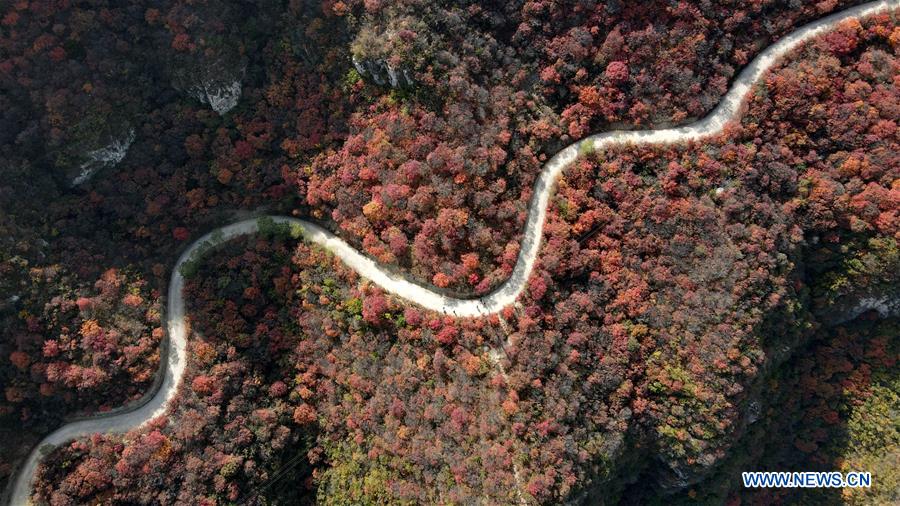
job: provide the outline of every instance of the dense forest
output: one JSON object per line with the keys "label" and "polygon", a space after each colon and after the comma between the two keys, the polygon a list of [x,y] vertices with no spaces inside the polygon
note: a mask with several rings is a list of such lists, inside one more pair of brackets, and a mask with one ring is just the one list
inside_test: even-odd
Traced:
{"label": "dense forest", "polygon": [[[897,130],[900,30],[894,13],[844,24],[801,49],[754,88],[742,119],[703,144],[583,153],[561,178],[549,209],[539,263],[519,304],[494,317],[464,321],[433,314],[384,294],[327,254],[275,225],[257,238],[232,242],[204,257],[185,288],[192,324],[188,377],[168,417],[125,436],[98,435],[58,449],[39,472],[35,498],[47,504],[292,504],[425,503],[690,502],[702,494],[736,503],[792,502],[796,497],[747,495],[735,477],[742,468],[867,469],[886,480],[870,493],[890,498],[898,434],[880,429],[898,399],[896,321],[875,319],[886,300],[896,300],[900,262],[900,135]],[[440,290],[467,296],[487,293],[512,272],[534,180],[549,155],[591,131],[687,123],[712,110],[736,73],[759,51],[796,26],[857,2],[614,2],[220,1],[12,1],[0,6],[0,152],[4,158],[0,200],[0,479],[34,443],[65,420],[132,405],[154,386],[163,336],[163,295],[175,256],[194,236],[233,218],[266,211],[307,217],[331,229],[370,256]]]}
{"label": "dense forest", "polygon": [[[765,397],[760,397],[755,421],[748,429],[717,473],[703,482],[704,487],[691,487],[666,500],[669,504],[722,503],[738,495],[731,492],[744,470],[840,471],[844,472],[866,470],[873,474],[873,486],[868,489],[772,490],[759,489],[743,491],[741,504],[889,504],[897,502],[900,488],[897,460],[900,432],[897,427],[896,408],[900,399],[900,377],[897,372],[899,322],[894,318],[880,321],[864,318],[857,321],[817,332],[807,346],[802,347],[789,363],[772,377]],[[653,503],[654,499],[635,487],[625,495],[635,499],[633,503]]]}

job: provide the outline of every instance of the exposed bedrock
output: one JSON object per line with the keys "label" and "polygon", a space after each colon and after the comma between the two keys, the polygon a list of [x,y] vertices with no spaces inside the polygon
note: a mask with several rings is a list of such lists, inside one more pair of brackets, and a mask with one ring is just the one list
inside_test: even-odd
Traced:
{"label": "exposed bedrock", "polygon": [[370,59],[360,60],[353,56],[352,61],[355,68],[362,78],[375,84],[381,86],[388,86],[393,89],[412,87],[414,82],[409,71],[404,68],[396,68],[384,59]]}

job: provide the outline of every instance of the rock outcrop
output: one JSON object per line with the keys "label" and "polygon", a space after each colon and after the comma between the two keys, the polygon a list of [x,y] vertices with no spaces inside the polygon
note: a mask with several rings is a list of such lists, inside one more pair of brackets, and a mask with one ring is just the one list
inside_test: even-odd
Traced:
{"label": "rock outcrop", "polygon": [[364,79],[368,80],[379,86],[388,86],[395,89],[412,87],[414,83],[409,71],[404,68],[396,68],[384,59],[366,59],[362,60],[358,59],[354,56],[352,62],[355,68],[360,75]]}
{"label": "rock outcrop", "polygon": [[93,177],[97,171],[107,167],[115,166],[123,160],[135,138],[135,131],[131,127],[124,137],[113,140],[105,146],[91,151],[85,154],[85,160],[79,167],[80,173],[71,180],[71,187],[79,186]]}

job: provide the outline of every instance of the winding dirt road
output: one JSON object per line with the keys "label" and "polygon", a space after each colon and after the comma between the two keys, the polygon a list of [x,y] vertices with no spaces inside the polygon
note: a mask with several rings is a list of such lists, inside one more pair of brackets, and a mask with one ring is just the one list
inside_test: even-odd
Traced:
{"label": "winding dirt road", "polygon": [[[883,0],[863,4],[826,17],[797,29],[760,53],[735,79],[730,89],[712,113],[697,122],[677,128],[636,131],[611,131],[591,136],[568,146],[546,163],[535,185],[518,258],[511,277],[492,293],[479,299],[459,299],[445,296],[388,271],[333,234],[314,224],[295,218],[272,216],[273,221],[300,226],[306,239],[331,251],[350,267],[388,292],[431,310],[459,317],[474,317],[495,313],[514,303],[524,289],[538,255],[548,201],[555,183],[561,172],[585,150],[597,150],[612,146],[672,144],[703,139],[720,133],[727,122],[738,119],[746,95],[765,72],[778,62],[780,58],[802,43],[823,33],[842,21],[900,8],[900,0]],[[258,232],[258,221],[253,219],[224,226],[198,239],[181,255],[173,270],[169,286],[167,314],[168,344],[162,351],[167,354],[160,386],[143,405],[129,412],[92,418],[68,424],[47,436],[29,455],[16,476],[10,496],[10,505],[30,505],[31,485],[40,459],[51,449],[74,439],[99,432],[126,432],[140,427],[156,417],[164,415],[181,382],[186,363],[187,327],[185,321],[185,303],[182,295],[184,283],[179,267],[209,246],[240,236]]]}

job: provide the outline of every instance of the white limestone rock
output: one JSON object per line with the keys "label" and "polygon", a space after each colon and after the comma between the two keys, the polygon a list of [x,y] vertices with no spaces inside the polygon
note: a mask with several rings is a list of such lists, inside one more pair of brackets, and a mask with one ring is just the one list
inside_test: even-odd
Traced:
{"label": "white limestone rock", "polygon": [[386,59],[359,59],[355,56],[351,56],[351,60],[354,67],[362,78],[370,80],[379,86],[388,86],[395,89],[412,87],[415,83],[412,78],[408,70],[404,68],[394,68]]}
{"label": "white limestone rock", "polygon": [[238,79],[234,79],[233,81],[221,83],[210,80],[205,80],[198,86],[190,90],[189,94],[198,100],[211,106],[214,111],[221,116],[227,113],[236,106],[240,98],[242,90],[242,82]]}
{"label": "white limestone rock", "polygon": [[845,317],[847,321],[851,320],[868,311],[874,311],[878,313],[880,317],[885,318],[900,313],[900,297],[884,295],[872,296],[861,298],[856,305],[847,313]]}
{"label": "white limestone rock", "polygon": [[134,128],[130,129],[125,137],[113,140],[110,144],[101,148],[88,152],[85,156],[86,160],[79,167],[81,171],[71,182],[72,187],[80,185],[87,181],[98,171],[103,168],[115,166],[123,160],[135,138],[135,133]]}

